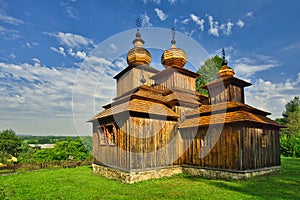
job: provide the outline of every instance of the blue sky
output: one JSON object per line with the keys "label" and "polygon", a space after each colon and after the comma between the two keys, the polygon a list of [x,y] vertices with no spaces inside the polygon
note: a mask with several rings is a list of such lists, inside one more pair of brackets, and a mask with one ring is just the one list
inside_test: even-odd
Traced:
{"label": "blue sky", "polygon": [[[90,53],[105,41],[125,31],[131,30],[132,38],[123,39],[120,45],[129,49],[134,36],[135,20],[139,17],[142,21],[142,27],[153,28],[170,28],[175,26],[178,35],[182,34],[199,43],[207,52],[210,57],[220,53],[220,48],[225,47],[229,64],[235,71],[237,77],[250,81],[254,85],[246,89],[246,103],[272,113],[271,118],[279,117],[284,109],[284,105],[294,97],[300,95],[300,64],[299,60],[300,46],[300,2],[296,0],[285,1],[267,0],[245,0],[213,1],[201,0],[197,1],[181,0],[161,0],[85,1],[81,0],[61,1],[6,1],[0,0],[0,126],[0,130],[11,128],[20,134],[24,133],[39,135],[51,134],[56,135],[76,135],[76,130],[80,129],[80,134],[90,134],[90,125],[84,122],[93,112],[87,111],[89,105],[78,106],[74,109],[79,113],[85,113],[84,117],[78,117],[76,129],[72,119],[77,116],[73,112],[75,104],[72,99],[74,88],[78,82],[78,73],[84,74],[83,65],[88,64],[104,64],[107,58],[94,56]],[[123,57],[113,62],[117,67],[110,70],[107,77],[101,76],[103,68],[93,69],[94,77],[104,77],[101,81],[102,87],[107,87],[107,91],[95,90],[95,84],[89,78],[85,79],[85,86],[91,86],[93,94],[97,91],[100,99],[95,107],[100,109],[101,105],[110,101],[114,93],[108,90],[113,90],[112,76],[127,65]],[[82,98],[92,92],[86,88],[80,88]],[[153,61],[158,61],[160,56],[152,51]],[[151,42],[146,39],[145,47]],[[111,45],[111,50],[118,47]],[[178,41],[177,46],[181,47]]]}

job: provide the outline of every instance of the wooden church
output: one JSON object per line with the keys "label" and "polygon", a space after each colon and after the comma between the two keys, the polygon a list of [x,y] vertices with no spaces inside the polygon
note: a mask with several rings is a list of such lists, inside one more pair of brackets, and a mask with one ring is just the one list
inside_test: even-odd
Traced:
{"label": "wooden church", "polygon": [[187,61],[187,54],[181,49],[176,47],[176,42],[173,35],[171,48],[164,51],[161,57],[161,62],[165,69],[161,71],[151,67],[151,53],[143,47],[144,43],[138,28],[136,37],[133,41],[134,47],[128,51],[127,59],[128,67],[115,76],[117,83],[117,95],[110,104],[103,106],[104,110],[88,120],[93,124],[93,171],[106,177],[119,179],[125,182],[129,183],[181,173],[207,177],[216,177],[237,179],[272,172],[280,169],[279,130],[281,126],[267,117],[270,113],[255,108],[245,104],[244,88],[252,85],[234,76],[234,70],[227,66],[224,53],[222,67],[217,74],[217,78],[202,88],[208,90],[208,97],[196,92],[196,79],[201,75],[184,68]]}

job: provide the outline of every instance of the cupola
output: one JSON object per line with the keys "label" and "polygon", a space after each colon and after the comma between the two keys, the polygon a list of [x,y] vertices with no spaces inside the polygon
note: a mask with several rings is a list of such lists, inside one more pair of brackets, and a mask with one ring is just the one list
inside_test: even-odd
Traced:
{"label": "cupola", "polygon": [[161,62],[166,68],[168,67],[172,67],[174,66],[183,68],[187,61],[187,56],[185,52],[181,49],[176,47],[175,34],[175,30],[173,27],[171,31],[172,33],[172,39],[171,43],[172,45],[170,49],[164,51],[164,52],[161,57]]}

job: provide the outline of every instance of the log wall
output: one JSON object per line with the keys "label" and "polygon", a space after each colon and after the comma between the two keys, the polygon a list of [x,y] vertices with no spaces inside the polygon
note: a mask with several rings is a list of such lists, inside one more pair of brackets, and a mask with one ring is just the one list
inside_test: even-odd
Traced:
{"label": "log wall", "polygon": [[[243,170],[254,169],[276,166],[280,166],[280,151],[279,134],[279,130],[274,128],[264,127],[259,128],[251,126],[247,126],[242,129],[241,136],[242,150],[241,154],[243,158]],[[265,135],[266,142],[266,146],[263,145],[262,142],[264,135]]]}
{"label": "log wall", "polygon": [[181,74],[175,71],[173,73],[168,76],[161,77],[159,80],[156,80],[155,84],[159,84],[158,88],[161,89],[169,88],[170,89],[176,87],[183,89],[185,89],[191,91],[196,91],[196,85],[195,78],[187,76],[188,75]]}
{"label": "log wall", "polygon": [[[224,127],[218,126],[211,126],[208,130],[208,128],[191,129],[187,129],[179,130],[182,138],[182,148],[187,149],[187,151],[182,155],[180,164],[195,165],[202,167],[207,167],[225,169],[234,169],[236,170],[240,169],[240,131],[240,127],[236,126],[232,127],[232,126],[225,125]],[[211,146],[204,146],[204,137],[210,137],[211,143],[210,141]],[[197,132],[196,137],[192,138],[195,131]]]}
{"label": "log wall", "polygon": [[226,86],[224,85],[217,88],[218,87],[210,88],[209,87],[210,104],[214,104],[231,101],[244,103],[244,89],[240,87],[234,85],[230,85]]}
{"label": "log wall", "polygon": [[156,74],[148,71],[135,68],[132,68],[132,69],[128,71],[120,77],[117,81],[117,96],[119,96],[143,84],[140,81],[142,77],[142,74],[144,74],[144,77],[146,81],[145,85],[150,85],[154,84],[154,80],[150,79],[151,75],[152,76]]}
{"label": "log wall", "polygon": [[[280,166],[280,155],[279,134],[279,130],[276,128],[265,127],[261,126],[260,128],[248,126],[247,124],[238,123],[236,124],[225,124],[223,128],[217,126],[214,128],[210,127],[210,131],[208,128],[190,129],[186,129],[180,130],[180,133],[182,141],[181,148],[188,150],[181,155],[179,164],[196,165],[202,167],[208,167],[221,169],[238,170],[250,170],[276,166]],[[211,135],[212,144],[212,148],[203,146],[203,135]],[[264,133],[266,138],[266,146],[261,145]],[[196,136],[193,139],[193,133],[197,132]]]}
{"label": "log wall", "polygon": [[155,119],[134,117],[130,117],[129,119],[124,121],[121,126],[119,121],[118,123],[119,127],[117,131],[117,141],[116,145],[102,145],[95,127],[93,140],[94,144],[94,158],[96,163],[103,164],[117,168],[123,169],[127,171],[132,170],[140,170],[165,166],[172,165],[174,156],[181,154],[176,149],[178,146],[178,140],[174,131],[174,128],[177,121],[168,121],[165,119]]}

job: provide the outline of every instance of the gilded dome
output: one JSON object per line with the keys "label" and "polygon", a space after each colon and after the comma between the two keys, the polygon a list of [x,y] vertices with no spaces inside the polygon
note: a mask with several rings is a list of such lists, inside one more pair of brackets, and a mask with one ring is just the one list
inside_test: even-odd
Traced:
{"label": "gilded dome", "polygon": [[143,48],[144,41],[142,39],[139,30],[137,30],[136,37],[133,41],[134,47],[128,51],[127,57],[127,61],[128,65],[133,66],[143,65],[146,64],[150,64],[150,63],[152,59],[150,52],[147,49]]}
{"label": "gilded dome", "polygon": [[217,73],[217,77],[231,76],[233,77],[235,73],[234,70],[226,65],[223,65],[219,71]]}
{"label": "gilded dome", "polygon": [[227,66],[227,64],[228,64],[226,59],[225,58],[225,52],[224,48],[222,48],[222,52],[223,56],[222,61],[222,66],[218,72],[217,71],[217,76],[218,78],[226,76],[231,76],[233,77],[235,73],[233,69]]}
{"label": "gilded dome", "polygon": [[131,49],[130,49],[127,55],[127,61],[128,65],[133,66],[148,64],[150,63],[152,59],[151,55],[149,51],[142,47],[135,47]]}
{"label": "gilded dome", "polygon": [[166,67],[170,67],[175,66],[180,67],[184,67],[187,61],[187,56],[185,52],[181,49],[176,47],[175,44],[176,42],[173,37],[171,44],[172,42],[172,47],[169,49],[164,51],[164,52],[161,57],[161,63]]}

